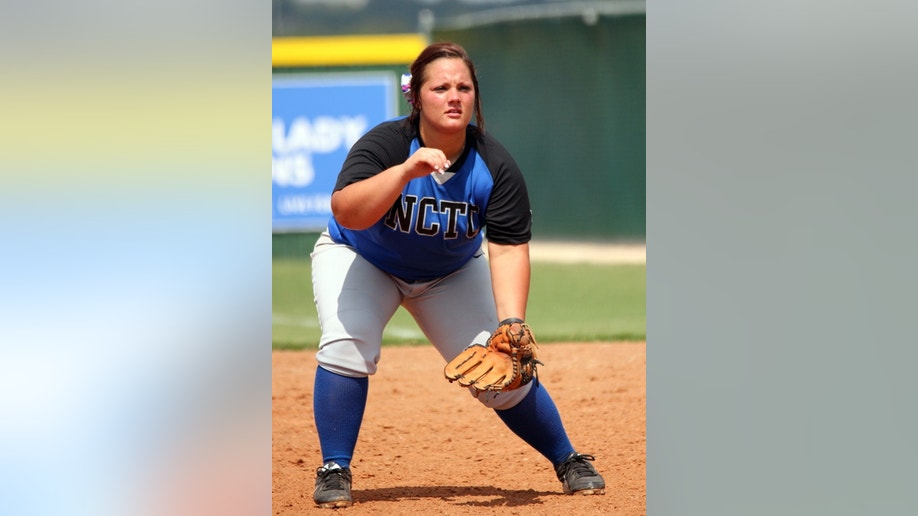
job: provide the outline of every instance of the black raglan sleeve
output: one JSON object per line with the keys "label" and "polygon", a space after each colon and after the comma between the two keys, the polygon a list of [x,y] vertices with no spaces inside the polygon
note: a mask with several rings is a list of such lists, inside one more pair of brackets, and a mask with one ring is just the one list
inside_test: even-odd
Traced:
{"label": "black raglan sleeve", "polygon": [[369,131],[363,136],[351,147],[339,173],[334,190],[338,191],[350,184],[369,178],[391,167],[404,162],[408,157],[410,145],[410,137],[409,128],[404,119],[400,119],[381,123]]}
{"label": "black raglan sleeve", "polygon": [[489,241],[499,244],[520,244],[529,242],[531,238],[532,213],[527,188],[522,172],[508,151],[495,138],[485,135],[479,141],[479,152],[491,171],[493,181],[493,185],[485,217],[485,233]]}

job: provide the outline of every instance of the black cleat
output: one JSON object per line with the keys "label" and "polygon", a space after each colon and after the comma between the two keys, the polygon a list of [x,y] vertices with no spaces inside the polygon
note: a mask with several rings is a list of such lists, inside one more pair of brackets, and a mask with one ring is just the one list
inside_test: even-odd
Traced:
{"label": "black cleat", "polygon": [[317,469],[316,475],[316,481],[314,493],[314,501],[319,507],[326,508],[340,508],[352,506],[353,501],[351,495],[351,489],[352,477],[350,468],[341,468],[337,463],[329,462],[322,467]]}
{"label": "black cleat", "polygon": [[605,483],[603,478],[588,461],[593,461],[596,457],[573,452],[560,464],[555,467],[557,477],[562,482],[564,494],[577,494],[581,495],[604,494],[605,490]]}

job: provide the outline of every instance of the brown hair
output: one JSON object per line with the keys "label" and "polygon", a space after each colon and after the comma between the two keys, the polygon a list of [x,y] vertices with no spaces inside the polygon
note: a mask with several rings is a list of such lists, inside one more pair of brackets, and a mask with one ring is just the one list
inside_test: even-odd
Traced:
{"label": "brown hair", "polygon": [[483,134],[484,130],[484,119],[482,114],[480,93],[477,75],[474,64],[464,48],[456,43],[446,42],[438,42],[427,46],[419,55],[410,67],[411,78],[410,83],[410,90],[412,110],[408,120],[415,123],[419,117],[420,107],[420,91],[421,85],[426,79],[426,68],[433,61],[442,58],[457,58],[462,60],[469,69],[472,79],[475,95],[475,116],[478,128]]}

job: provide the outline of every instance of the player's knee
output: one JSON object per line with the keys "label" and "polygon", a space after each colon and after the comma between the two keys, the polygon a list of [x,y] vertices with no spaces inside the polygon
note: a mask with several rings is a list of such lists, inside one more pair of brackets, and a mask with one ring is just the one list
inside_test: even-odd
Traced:
{"label": "player's knee", "polygon": [[[486,392],[480,393],[476,396],[477,400],[489,408],[496,410],[506,410],[515,406],[523,400],[529,392],[533,384],[530,383],[520,388],[512,391],[494,392]],[[470,389],[474,397],[475,394],[474,389]]]}
{"label": "player's knee", "polygon": [[355,346],[353,342],[341,341],[321,346],[316,355],[319,365],[332,372],[345,376],[356,377],[375,375],[380,357],[379,353],[362,350],[360,346]]}

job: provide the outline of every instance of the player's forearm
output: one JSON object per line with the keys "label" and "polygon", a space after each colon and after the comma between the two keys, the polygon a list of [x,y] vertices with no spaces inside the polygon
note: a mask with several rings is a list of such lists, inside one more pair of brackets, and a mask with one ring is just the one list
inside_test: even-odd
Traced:
{"label": "player's forearm", "polygon": [[351,184],[340,190],[333,193],[331,201],[332,212],[337,222],[348,229],[357,230],[366,229],[374,224],[387,213],[404,188],[409,179],[406,175],[403,165],[397,165],[367,179]]}
{"label": "player's forearm", "polygon": [[513,245],[501,245],[488,242],[488,250],[493,292],[497,309],[498,320],[503,320],[509,318],[517,318],[525,320],[530,284],[530,272],[529,249],[528,244]]}

